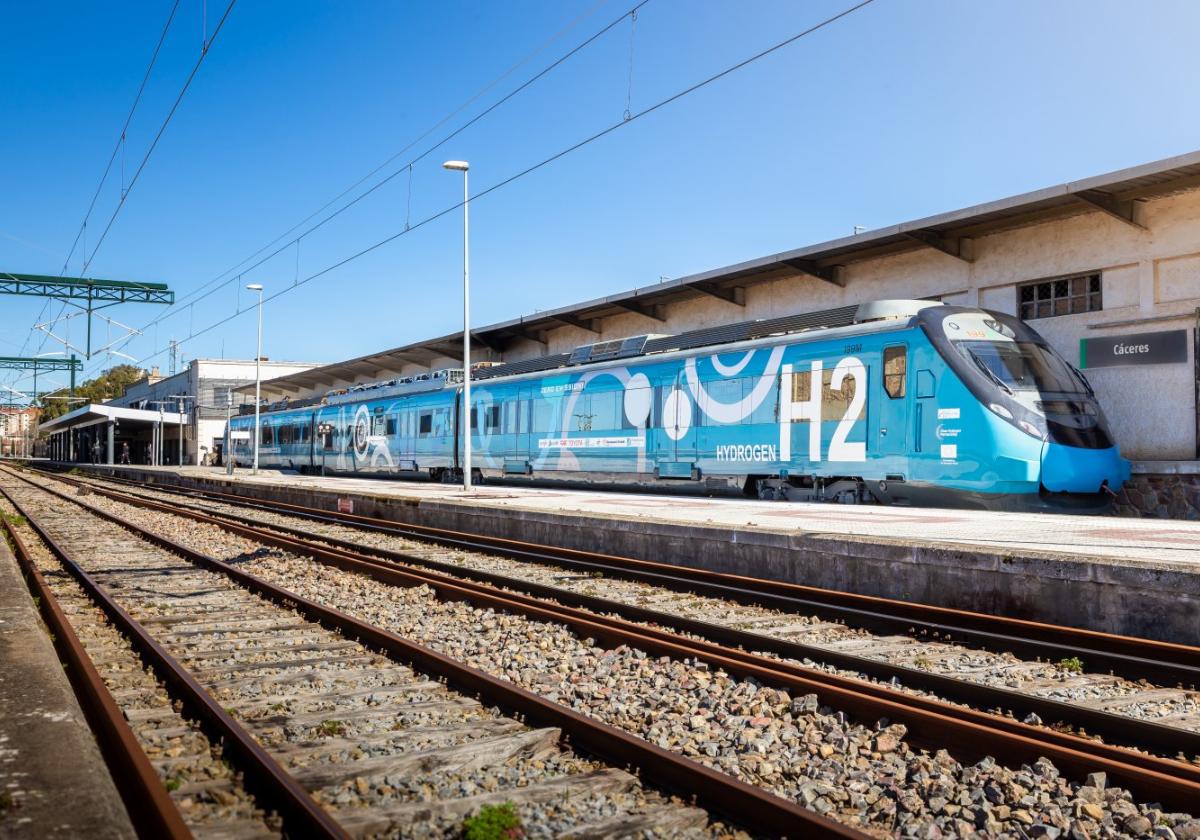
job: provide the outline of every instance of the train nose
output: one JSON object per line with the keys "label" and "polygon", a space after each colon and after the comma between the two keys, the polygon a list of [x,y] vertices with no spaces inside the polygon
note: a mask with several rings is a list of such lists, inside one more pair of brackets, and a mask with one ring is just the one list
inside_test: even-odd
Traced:
{"label": "train nose", "polygon": [[1046,442],[1043,446],[1041,461],[1041,483],[1050,492],[1099,493],[1106,487],[1117,492],[1130,476],[1131,464],[1121,456],[1116,446],[1105,449],[1087,449]]}

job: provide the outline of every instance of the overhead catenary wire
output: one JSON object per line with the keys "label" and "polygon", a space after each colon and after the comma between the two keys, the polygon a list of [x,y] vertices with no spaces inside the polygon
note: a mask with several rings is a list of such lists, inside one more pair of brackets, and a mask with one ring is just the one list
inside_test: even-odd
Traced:
{"label": "overhead catenary wire", "polygon": [[78,232],[64,261],[60,276],[66,274],[70,260],[83,237],[88,221],[119,153],[122,159],[122,194],[124,194],[124,147],[128,130],[146,87],[181,0],[175,0],[161,33],[136,93],[133,102],[119,133],[118,138],[95,191],[92,197]]}
{"label": "overhead catenary wire", "polygon": [[[588,145],[782,49],[872,4],[876,0],[862,0],[857,3],[809,27],[632,114],[627,119],[623,114],[620,120],[494,184],[419,221],[313,273],[295,283],[265,297],[262,303],[267,303],[340,268],[418,229],[462,208],[467,201],[473,202],[507,186]],[[225,324],[251,309],[239,310],[191,333],[189,340],[205,334]],[[162,354],[164,350],[158,350],[138,360],[139,365]]]}
{"label": "overhead catenary wire", "polygon": [[[181,1],[175,0],[168,15],[120,132],[79,228],[60,270],[60,277],[67,273],[70,261],[86,233],[87,224],[118,155],[121,154],[122,182],[121,196],[126,193],[124,182],[124,149],[128,130],[152,73]],[[21,355],[25,353],[37,326],[31,326],[25,340],[21,346]],[[34,324],[40,323],[52,301],[47,299],[34,320]],[[44,333],[38,347],[38,353],[41,353],[49,336]],[[54,321],[60,319],[67,306],[63,303]],[[13,383],[22,378],[28,378],[23,374],[18,374]]]}
{"label": "overhead catenary wire", "polygon": [[212,37],[205,43],[197,60],[193,66],[167,114],[114,209],[90,254],[85,260],[81,274],[85,274],[111,229],[124,204],[166,130],[178,108],[234,7],[236,0],[230,0],[212,33]]}
{"label": "overhead catenary wire", "polygon": [[[411,177],[411,167],[509,101],[618,25],[626,18],[648,4],[650,0],[641,1],[532,76],[494,103],[408,161],[383,179],[292,239],[286,241],[251,265],[244,265],[305,223],[318,215],[341,198],[382,170],[478,98],[489,89],[559,37],[559,33],[523,59],[450,114],[395,154],[287,232],[273,240],[254,254],[191,292],[177,299],[173,306],[143,326],[143,330],[176,314],[183,303],[193,298],[193,304],[209,297],[284,251],[300,239],[314,232],[382,187],[402,173],[409,172]],[[572,27],[573,23],[559,32],[563,32]]]}

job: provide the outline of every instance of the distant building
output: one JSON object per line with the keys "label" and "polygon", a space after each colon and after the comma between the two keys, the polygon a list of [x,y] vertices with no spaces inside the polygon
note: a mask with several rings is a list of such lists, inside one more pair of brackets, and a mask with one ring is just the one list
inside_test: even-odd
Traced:
{"label": "distant building", "polygon": [[39,409],[35,407],[0,406],[0,457],[26,457],[32,454],[32,445],[36,432]]}
{"label": "distant building", "polygon": [[[888,298],[926,298],[1002,311],[1027,319],[1065,358],[1080,365],[1094,386],[1123,452],[1136,462],[1129,508],[1162,515],[1200,517],[1200,369],[1197,365],[1197,327],[1200,320],[1200,151],[1185,155],[739,263],[473,329],[471,362],[508,362],[567,355],[578,346],[650,333],[669,334],[810,313]],[[306,398],[334,388],[461,365],[461,331],[275,379],[266,385],[266,398]],[[513,280],[494,278],[498,286]]]}
{"label": "distant building", "polygon": [[[183,464],[214,462],[221,456],[226,413],[232,395],[234,414],[247,397],[236,392],[238,387],[255,381],[256,369],[255,360],[193,359],[186,370],[163,378],[156,368],[127,388],[124,394],[106,402],[86,405],[41,425],[40,431],[48,437],[46,455],[59,460],[94,461],[119,464],[127,447],[131,463],[179,464],[181,437]],[[310,363],[265,361],[260,362],[262,379],[299,373],[316,365]]]}

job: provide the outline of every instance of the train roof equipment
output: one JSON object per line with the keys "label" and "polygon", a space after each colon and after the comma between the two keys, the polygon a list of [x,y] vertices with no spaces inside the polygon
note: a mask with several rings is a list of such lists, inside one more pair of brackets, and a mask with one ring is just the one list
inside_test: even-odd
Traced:
{"label": "train roof equipment", "polygon": [[358,384],[345,389],[339,389],[326,395],[327,404],[336,404],[359,401],[365,398],[379,399],[437,390],[463,382],[463,370],[459,368],[444,368],[427,373],[375,382]]}

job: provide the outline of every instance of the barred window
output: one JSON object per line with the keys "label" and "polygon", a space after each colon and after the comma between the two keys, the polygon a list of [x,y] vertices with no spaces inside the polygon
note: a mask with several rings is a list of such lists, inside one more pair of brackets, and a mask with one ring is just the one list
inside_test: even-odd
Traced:
{"label": "barred window", "polygon": [[1086,274],[1022,284],[1018,288],[1018,315],[1025,320],[1102,310],[1101,273]]}

